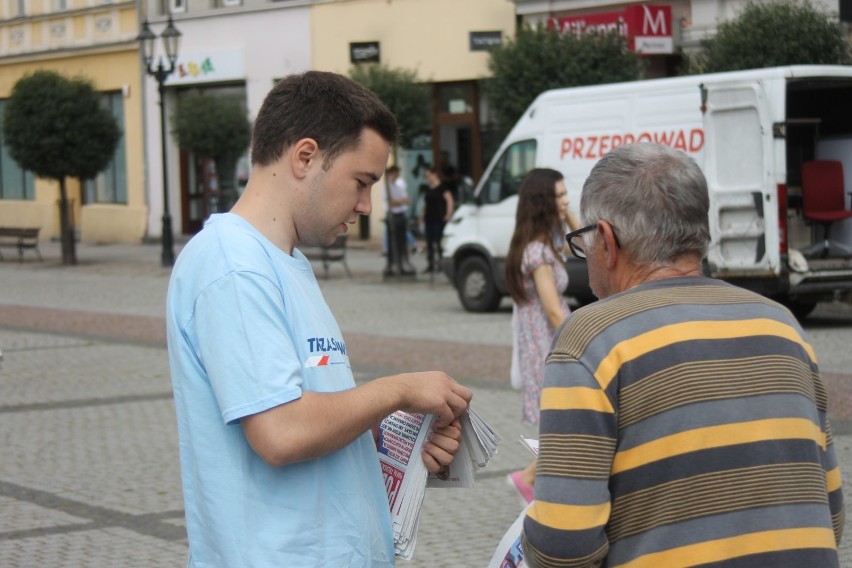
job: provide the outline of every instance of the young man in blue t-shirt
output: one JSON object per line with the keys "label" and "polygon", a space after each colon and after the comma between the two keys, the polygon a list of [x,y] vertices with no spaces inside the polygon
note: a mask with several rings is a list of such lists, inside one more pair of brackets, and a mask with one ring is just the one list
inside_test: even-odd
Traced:
{"label": "young man in blue t-shirt", "polygon": [[397,409],[435,414],[435,431],[422,456],[429,470],[435,473],[452,461],[461,437],[458,416],[468,408],[472,393],[440,371],[385,376],[356,387],[343,336],[320,291],[310,265],[297,246],[329,245],[371,209],[370,189],[383,173],[398,130],[394,117],[374,95],[353,81],[332,73],[310,72],[285,78],[268,93],[255,122],[251,154],[253,170],[243,194],[231,212],[213,216],[181,252],[172,274],[167,303],[168,346],[179,431],[182,473],[191,567],[354,566],[394,566],[394,550],[388,502],[376,453],[374,429],[380,420]]}

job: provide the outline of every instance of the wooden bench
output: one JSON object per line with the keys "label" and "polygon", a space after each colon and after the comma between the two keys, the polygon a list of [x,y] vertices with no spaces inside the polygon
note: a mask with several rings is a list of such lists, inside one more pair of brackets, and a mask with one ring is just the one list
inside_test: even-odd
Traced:
{"label": "wooden bench", "polygon": [[[14,248],[18,249],[19,261],[23,262],[24,249],[34,249],[39,261],[43,260],[42,256],[38,247],[38,236],[41,228],[0,227],[0,248]],[[0,261],[5,259],[0,251]]]}
{"label": "wooden bench", "polygon": [[324,269],[324,278],[329,278],[329,265],[333,262],[340,262],[342,263],[348,277],[353,277],[346,261],[346,253],[347,235],[340,235],[332,245],[321,247],[297,247],[310,261],[321,261]]}

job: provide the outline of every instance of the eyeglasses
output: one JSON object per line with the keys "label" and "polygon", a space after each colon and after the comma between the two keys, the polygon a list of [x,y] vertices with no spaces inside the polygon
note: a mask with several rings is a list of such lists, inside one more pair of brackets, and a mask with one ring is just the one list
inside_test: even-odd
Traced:
{"label": "eyeglasses", "polygon": [[[586,259],[584,236],[583,235],[596,229],[597,225],[597,222],[567,234],[566,237],[570,250],[575,257],[579,259]],[[607,221],[612,231],[616,246],[621,247],[613,225]]]}

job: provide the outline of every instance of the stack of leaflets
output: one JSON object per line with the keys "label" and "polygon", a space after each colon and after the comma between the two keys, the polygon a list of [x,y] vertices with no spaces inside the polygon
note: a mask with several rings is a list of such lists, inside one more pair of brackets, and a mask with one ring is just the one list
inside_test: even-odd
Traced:
{"label": "stack of leaflets", "polygon": [[414,414],[398,411],[382,420],[378,443],[378,453],[388,495],[394,534],[395,552],[401,558],[410,559],[413,555],[419,518],[426,487],[468,487],[473,485],[475,472],[488,464],[501,439],[486,422],[470,408],[461,418],[462,436],[459,450],[445,475],[434,475],[429,473],[421,457],[422,447],[430,430],[433,419],[432,415]]}

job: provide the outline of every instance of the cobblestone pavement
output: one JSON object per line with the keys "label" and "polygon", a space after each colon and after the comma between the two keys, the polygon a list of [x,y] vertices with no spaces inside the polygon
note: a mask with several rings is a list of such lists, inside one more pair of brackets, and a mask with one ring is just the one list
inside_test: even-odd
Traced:
{"label": "cobblestone pavement", "polygon": [[[42,245],[45,262],[0,262],[0,347],[3,357],[0,380],[0,567],[153,567],[186,565],[186,550],[174,416],[164,342],[162,314],[169,271],[160,267],[158,245],[78,245],[79,266],[62,267],[56,243]],[[351,280],[336,265],[321,285],[346,337],[358,380],[403,370],[442,368],[474,388],[474,407],[505,437],[499,453],[478,478],[474,489],[427,491],[414,559],[400,566],[485,566],[502,534],[521,510],[516,498],[504,480],[506,474],[526,464],[530,457],[516,438],[536,433],[520,423],[520,396],[506,385],[510,353],[509,304],[492,314],[465,314],[444,277],[420,277],[414,282],[383,282],[380,276],[383,260],[377,251],[350,249]],[[844,467],[846,496],[851,495],[852,455],[852,355],[849,351],[852,307],[832,304],[819,307],[805,326],[820,359],[830,393],[838,453]],[[842,565],[852,567],[852,535],[847,524],[847,538],[841,550]]]}

